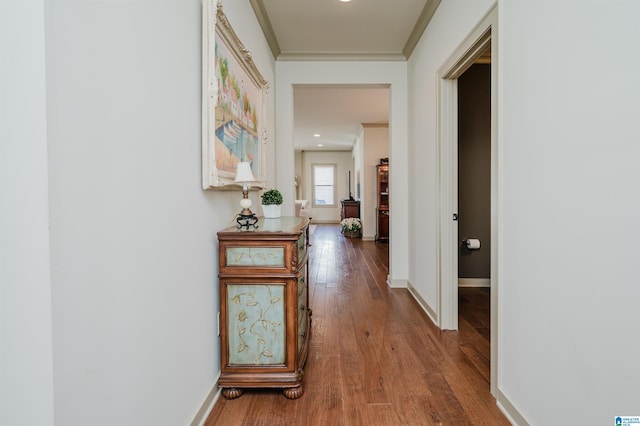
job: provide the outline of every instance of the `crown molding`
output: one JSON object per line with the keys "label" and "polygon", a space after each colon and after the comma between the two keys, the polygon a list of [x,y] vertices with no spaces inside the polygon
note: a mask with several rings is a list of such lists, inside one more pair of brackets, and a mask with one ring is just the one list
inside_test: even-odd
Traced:
{"label": "crown molding", "polygon": [[416,46],[441,2],[441,0],[428,0],[419,17],[403,49],[403,56],[408,59],[411,55]]}
{"label": "crown molding", "polygon": [[254,13],[262,29],[263,33],[271,51],[273,56],[276,61],[281,52],[281,50],[265,8],[263,0],[250,0],[250,3],[254,11]]}
{"label": "crown molding", "polygon": [[407,58],[401,53],[379,53],[357,52],[325,52],[321,53],[303,52],[283,52],[277,56],[276,60],[279,61],[406,61]]}

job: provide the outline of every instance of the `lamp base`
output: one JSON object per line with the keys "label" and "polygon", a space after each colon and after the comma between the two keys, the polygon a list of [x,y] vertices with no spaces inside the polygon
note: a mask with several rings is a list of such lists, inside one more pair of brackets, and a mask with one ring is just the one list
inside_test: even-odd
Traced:
{"label": "lamp base", "polygon": [[236,221],[238,224],[237,229],[241,229],[246,228],[248,231],[250,227],[257,229],[258,225],[257,226],[258,218],[254,213],[248,214],[242,214],[242,213],[237,216]]}

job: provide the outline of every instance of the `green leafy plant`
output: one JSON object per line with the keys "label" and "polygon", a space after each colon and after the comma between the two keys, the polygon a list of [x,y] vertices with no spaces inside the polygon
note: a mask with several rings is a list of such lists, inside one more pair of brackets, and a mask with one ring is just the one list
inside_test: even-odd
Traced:
{"label": "green leafy plant", "polygon": [[283,203],[283,199],[282,195],[279,190],[274,188],[266,191],[261,195],[262,201],[262,205],[280,205]]}

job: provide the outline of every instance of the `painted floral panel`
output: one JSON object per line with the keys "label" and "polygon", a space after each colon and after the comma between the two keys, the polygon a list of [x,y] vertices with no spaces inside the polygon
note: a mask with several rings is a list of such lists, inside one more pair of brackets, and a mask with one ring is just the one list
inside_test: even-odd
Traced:
{"label": "painted floral panel", "polygon": [[229,363],[233,365],[272,365],[285,363],[285,350],[286,346],[284,292],[286,288],[284,284],[227,284]]}

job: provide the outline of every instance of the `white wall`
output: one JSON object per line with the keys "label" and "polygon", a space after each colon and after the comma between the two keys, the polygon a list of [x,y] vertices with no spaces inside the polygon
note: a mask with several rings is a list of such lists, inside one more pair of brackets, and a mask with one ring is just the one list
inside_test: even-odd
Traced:
{"label": "white wall", "polygon": [[[611,424],[615,416],[637,412],[640,392],[640,369],[636,360],[640,345],[636,337],[640,314],[636,306],[640,291],[634,284],[638,251],[630,241],[640,233],[638,221],[626,219],[640,207],[636,188],[640,175],[636,162],[640,155],[640,130],[635,122],[640,84],[629,72],[640,67],[640,56],[636,45],[640,32],[635,19],[640,11],[640,3],[619,0],[596,2],[543,0],[536,2],[499,1],[497,34],[499,47],[498,130],[500,153],[500,258],[498,393],[530,424]],[[410,281],[433,309],[437,309],[436,256],[436,83],[436,71],[486,12],[492,2],[450,1],[442,3],[409,62],[409,180],[416,204],[410,211],[420,213],[424,221],[409,220],[417,225],[410,242]]]}
{"label": "white wall", "polygon": [[[48,1],[44,16],[46,41],[43,46],[42,2],[3,2],[0,15],[2,57],[2,192],[3,196],[2,261],[1,423],[50,424],[54,411],[56,424],[187,424],[208,394],[219,372],[218,339],[213,336],[218,303],[215,232],[227,224],[237,208],[237,194],[200,191],[200,2],[102,2]],[[544,0],[536,2],[500,2],[500,138],[502,166],[500,337],[499,389],[531,424],[608,423],[615,415],[635,413],[640,387],[640,370],[636,363],[639,290],[633,284],[637,251],[631,243],[640,230],[636,221],[625,219],[639,208],[635,187],[640,175],[635,161],[640,155],[635,115],[640,86],[629,72],[640,67],[636,46],[640,5],[630,1],[610,0],[605,8],[598,2]],[[293,182],[292,87],[294,83],[391,83],[391,159],[409,167],[409,175],[391,173],[392,191],[404,200],[412,193],[411,210],[404,201],[392,218],[392,279],[408,277],[424,299],[436,309],[436,267],[435,72],[490,6],[491,1],[450,0],[441,4],[409,63],[278,63],[279,169],[269,168],[267,179]],[[268,81],[274,81],[273,63],[248,3],[231,1],[224,4],[229,19]],[[50,201],[50,237],[47,231],[47,197]],[[43,119],[45,68],[47,119]],[[408,108],[404,69],[409,73]]]}
{"label": "white wall", "polygon": [[640,82],[632,73],[640,68],[640,53],[638,49],[640,2],[621,0],[597,2],[543,0],[535,2],[501,2],[499,12],[500,74],[500,140],[503,161],[502,264],[500,304],[500,387],[531,424],[612,424],[615,415],[638,415],[640,395],[640,341],[638,337],[640,288],[636,276],[639,251],[633,242],[640,233],[640,225],[633,217],[640,207],[637,184],[640,180],[640,130],[637,117]]}
{"label": "white wall", "polygon": [[[353,186],[354,184],[353,194],[354,198],[361,200],[362,196],[363,182],[364,154],[363,128],[361,126],[355,140],[354,145],[352,151],[354,162],[354,171]],[[360,183],[360,193],[358,193],[358,183]]]}
{"label": "white wall", "polygon": [[294,193],[296,199],[309,199],[305,189],[306,179],[305,172],[302,167],[302,151],[295,151],[295,176],[297,179],[297,186]]}
{"label": "white wall", "polygon": [[[382,62],[373,61],[361,62],[337,61],[314,62],[300,61],[281,61],[276,63],[276,109],[278,118],[276,132],[276,149],[278,153],[276,180],[286,200],[294,198],[294,185],[293,106],[293,86],[297,84],[375,84],[390,85],[389,94],[390,99],[389,148],[390,161],[397,165],[396,172],[390,171],[391,191],[394,195],[393,214],[390,219],[390,281],[393,286],[405,286],[408,274],[408,240],[407,174],[402,172],[407,169],[407,63],[388,61]],[[283,205],[283,214],[293,214],[293,202],[289,205]]]}
{"label": "white wall", "polygon": [[408,222],[413,226],[409,235],[409,281],[422,298],[438,316],[437,249],[437,219],[438,197],[437,178],[438,174],[437,163],[437,71],[485,14],[493,3],[493,0],[486,0],[470,2],[463,0],[452,0],[441,3],[408,62],[409,108],[409,144],[408,148],[409,166],[409,177],[408,182],[412,200]]}
{"label": "white wall", "polygon": [[0,6],[0,258],[0,425],[52,425],[54,420],[51,315],[51,298],[48,218],[45,67],[44,6],[43,1],[1,1]]}
{"label": "white wall", "polygon": [[[211,390],[219,373],[219,345],[214,326],[218,308],[216,231],[228,225],[238,208],[239,192],[206,192],[201,190],[201,2],[197,0],[151,3],[143,0],[120,2],[49,1],[2,2],[0,21],[2,36],[2,198],[11,208],[2,207],[2,300],[0,402],[2,424],[107,425],[189,425]],[[267,80],[274,82],[274,63],[248,2],[228,2],[224,10]],[[273,96],[268,98],[268,130],[274,134]],[[274,165],[267,170],[268,179],[274,179]],[[268,156],[274,157],[272,144]]]}
{"label": "white wall", "polygon": [[[304,151],[301,156],[302,164],[304,187],[304,199],[309,200],[310,215],[314,223],[336,223],[340,221],[341,213],[341,207],[340,200],[348,198],[347,179],[347,171],[353,171],[353,164],[352,153],[349,151]],[[336,164],[336,203],[335,207],[313,206],[312,169],[313,164]]]}

